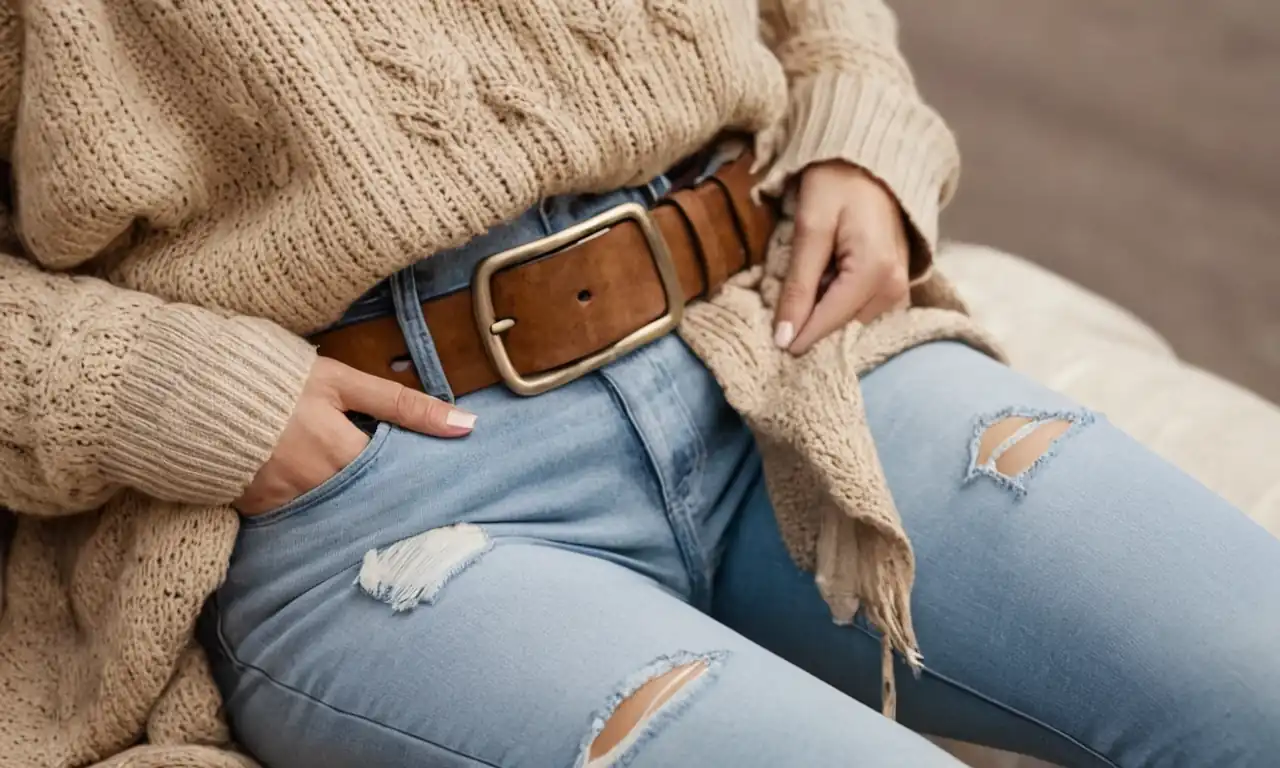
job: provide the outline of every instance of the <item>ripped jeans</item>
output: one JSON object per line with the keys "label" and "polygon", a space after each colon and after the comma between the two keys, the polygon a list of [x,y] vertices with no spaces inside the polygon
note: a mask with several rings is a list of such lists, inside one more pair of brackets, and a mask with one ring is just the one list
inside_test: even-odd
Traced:
{"label": "ripped jeans", "polygon": [[[1069,766],[1271,766],[1280,750],[1280,545],[1228,504],[1097,417],[964,346],[938,342],[901,354],[864,378],[870,425],[919,563],[913,606],[926,669],[918,679],[899,667],[899,725],[878,715],[879,645],[865,625],[835,627],[810,575],[792,565],[779,538],[752,439],[702,366],[671,336],[564,388],[527,400],[492,387],[462,400],[480,419],[473,436],[452,443],[381,426],[368,449],[339,476],[278,512],[244,523],[226,583],[211,602],[202,627],[236,737],[270,768],[344,768],[354,766],[735,766],[943,766],[957,763],[906,728],[1030,753]],[[1011,438],[1028,419],[1053,432],[1043,460],[1012,481],[998,470],[1024,440]],[[604,751],[591,749],[628,696],[655,678],[664,686]]]}
{"label": "ripped jeans", "polygon": [[[475,433],[461,441],[443,441],[380,425],[367,449],[336,477],[279,510],[243,523],[225,583],[209,602],[200,627],[236,738],[269,768],[371,768],[386,766],[822,768],[836,766],[929,768],[957,763],[909,729],[1029,753],[1069,766],[1247,767],[1276,765],[1280,742],[1280,544],[1235,509],[1094,415],[965,346],[937,342],[901,354],[863,378],[870,428],[919,564],[912,607],[926,667],[918,679],[898,666],[898,724],[879,716],[880,645],[868,626],[836,627],[811,575],[794,567],[781,542],[752,438],[706,370],[677,338],[668,337],[561,389],[527,400],[496,387],[464,397],[460,405],[480,416]],[[621,202],[652,203],[672,185],[662,176],[644,187],[601,195],[554,198],[463,246],[407,268],[354,304],[344,322],[395,314],[426,391],[451,398],[417,300],[466,287],[476,259],[563,228]]]}

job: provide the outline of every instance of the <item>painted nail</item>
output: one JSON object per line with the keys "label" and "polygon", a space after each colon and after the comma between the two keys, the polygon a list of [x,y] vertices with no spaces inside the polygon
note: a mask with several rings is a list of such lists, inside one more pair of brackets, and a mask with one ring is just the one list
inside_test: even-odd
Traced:
{"label": "painted nail", "polygon": [[775,331],[774,340],[776,346],[783,349],[789,348],[795,337],[793,324],[785,321],[778,324]]}
{"label": "painted nail", "polygon": [[451,427],[466,429],[473,429],[477,419],[476,415],[456,408],[450,411],[446,417],[446,424]]}

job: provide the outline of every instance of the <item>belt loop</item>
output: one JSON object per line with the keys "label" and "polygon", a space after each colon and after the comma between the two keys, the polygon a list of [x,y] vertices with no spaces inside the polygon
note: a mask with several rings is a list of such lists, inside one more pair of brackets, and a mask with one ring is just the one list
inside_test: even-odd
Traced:
{"label": "belt loop", "polygon": [[670,193],[673,185],[671,179],[664,173],[653,179],[641,189],[647,196],[646,205],[651,208]]}
{"label": "belt loop", "polygon": [[427,394],[452,404],[455,400],[424,316],[417,288],[415,270],[410,266],[393,274],[390,279],[397,320],[423,389]]}

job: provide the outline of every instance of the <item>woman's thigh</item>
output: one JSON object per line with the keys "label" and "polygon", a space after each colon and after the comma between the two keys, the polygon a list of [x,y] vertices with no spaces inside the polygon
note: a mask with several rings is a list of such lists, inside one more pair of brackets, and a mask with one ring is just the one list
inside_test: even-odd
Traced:
{"label": "woman's thigh", "polygon": [[[466,399],[485,427],[463,441],[442,441],[381,426],[369,448],[335,478],[281,510],[244,522],[227,578],[207,610],[201,629],[236,737],[271,768],[374,766],[568,766],[613,744],[617,763],[638,766],[723,765],[902,766],[952,765],[949,757],[845,695],[724,627],[689,605],[693,589],[667,507],[673,492],[653,466],[685,466],[690,476],[701,477],[701,457],[684,444],[702,441],[660,419],[633,415],[670,389],[664,366],[639,358],[610,370],[620,384],[587,378],[535,399],[516,398],[494,389]],[[663,446],[688,459],[649,458]]]}
{"label": "woman's thigh", "polygon": [[[867,376],[863,383],[867,411],[884,469],[918,561],[912,608],[927,670],[917,681],[899,668],[899,719],[919,730],[1039,755],[1067,765],[1258,766],[1272,764],[1280,748],[1280,543],[1230,505],[1095,415],[964,346],[940,342],[904,353]],[[782,547],[763,486],[758,482],[728,539],[716,584],[714,615],[759,643],[867,702],[878,696],[878,643],[866,632],[833,626],[809,575],[795,569]],[[981,461],[1027,420],[1055,425],[1057,439],[1003,454],[1006,473]]]}
{"label": "woman's thigh", "polygon": [[[352,588],[355,567],[323,583],[298,600],[287,621],[265,623],[235,645],[222,633],[213,654],[235,736],[269,768],[346,768],[350,766],[499,766],[503,768],[588,765],[672,766],[677,765],[804,766],[949,766],[955,763],[927,742],[698,612],[652,580],[613,562],[528,540],[499,541],[481,560],[454,578],[434,602],[400,613]],[[641,689],[648,705],[624,711],[618,705]],[[659,679],[661,688],[643,686]]]}

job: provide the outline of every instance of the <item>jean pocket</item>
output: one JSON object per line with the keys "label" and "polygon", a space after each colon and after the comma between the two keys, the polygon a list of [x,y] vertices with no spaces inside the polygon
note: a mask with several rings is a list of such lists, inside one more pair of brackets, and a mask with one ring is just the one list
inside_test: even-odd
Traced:
{"label": "jean pocket", "polygon": [[241,528],[258,528],[278,523],[316,507],[335,498],[365,473],[385,445],[393,428],[390,423],[379,423],[371,439],[354,460],[318,486],[296,497],[282,506],[260,515],[241,518]]}

